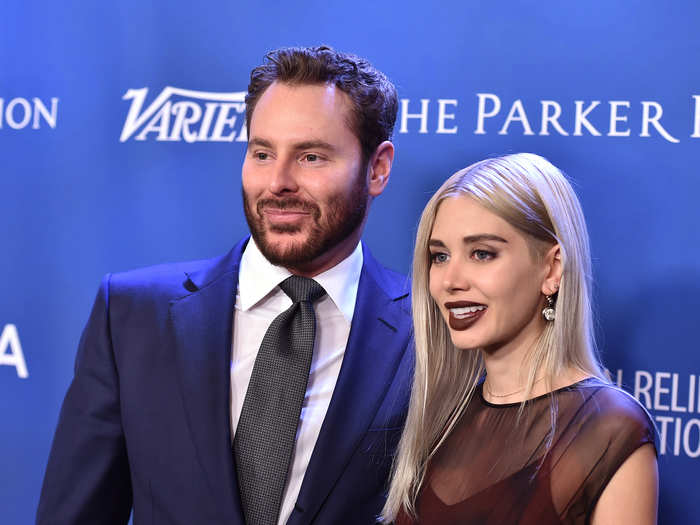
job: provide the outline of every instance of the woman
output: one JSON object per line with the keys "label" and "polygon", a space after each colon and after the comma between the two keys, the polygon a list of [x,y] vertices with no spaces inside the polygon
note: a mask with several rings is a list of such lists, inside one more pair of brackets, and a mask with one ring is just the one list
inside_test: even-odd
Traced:
{"label": "woman", "polygon": [[479,161],[451,176],[426,205],[418,228],[413,269],[413,309],[416,345],[416,369],[406,427],[400,442],[388,498],[382,517],[385,522],[433,524],[450,523],[508,524],[589,523],[656,523],[658,482],[653,424],[644,410],[632,397],[610,385],[596,356],[590,301],[590,259],[587,232],[580,204],[562,173],[543,158],[529,153]]}

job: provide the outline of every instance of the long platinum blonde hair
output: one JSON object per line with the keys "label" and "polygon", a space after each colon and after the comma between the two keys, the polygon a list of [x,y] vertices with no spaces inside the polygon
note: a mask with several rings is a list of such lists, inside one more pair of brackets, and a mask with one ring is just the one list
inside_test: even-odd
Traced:
{"label": "long platinum blonde hair", "polygon": [[447,180],[429,201],[421,215],[415,246],[413,264],[412,305],[416,353],[414,379],[406,424],[394,461],[392,482],[382,516],[383,521],[392,522],[402,507],[411,515],[415,515],[415,503],[426,473],[427,464],[460,418],[484,372],[482,352],[458,350],[452,343],[448,328],[429,292],[430,253],[428,245],[439,206],[445,199],[467,195],[533,240],[546,241],[550,246],[559,243],[563,271],[556,302],[556,320],[547,323],[537,343],[525,359],[525,400],[531,395],[538,371],[544,372],[545,384],[551,388],[557,375],[568,369],[574,369],[607,382],[596,352],[591,305],[591,265],[588,235],[581,206],[573,189],[560,170],[538,154],[521,153],[481,161],[458,171]]}

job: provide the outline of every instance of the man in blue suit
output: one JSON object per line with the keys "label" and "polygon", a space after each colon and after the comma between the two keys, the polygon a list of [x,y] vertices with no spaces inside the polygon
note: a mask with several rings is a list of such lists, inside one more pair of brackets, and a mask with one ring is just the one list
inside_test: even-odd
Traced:
{"label": "man in blue suit", "polygon": [[281,480],[283,491],[274,524],[373,524],[384,502],[391,462],[405,417],[412,363],[407,279],[379,265],[360,240],[371,201],[384,192],[395,153],[390,140],[397,112],[396,90],[386,77],[362,59],[321,47],[282,49],[268,54],[264,64],[253,70],[246,103],[249,142],[242,171],[244,207],[251,234],[225,256],[210,260],[160,266],[104,277],[78,349],[74,377],[61,410],[37,513],[37,524],[125,524],[133,507],[134,524],[213,525],[259,525],[243,501],[239,464],[250,458],[234,446],[259,348],[272,321],[293,302],[279,286],[291,275],[313,278],[325,292],[313,305],[316,326],[311,361],[289,465]]}

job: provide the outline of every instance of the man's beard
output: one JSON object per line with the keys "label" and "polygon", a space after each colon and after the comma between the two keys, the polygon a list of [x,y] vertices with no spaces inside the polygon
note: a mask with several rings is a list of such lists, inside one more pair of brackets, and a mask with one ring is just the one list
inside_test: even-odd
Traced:
{"label": "man's beard", "polygon": [[[321,209],[315,202],[303,200],[297,197],[291,197],[261,199],[256,204],[256,210],[251,209],[251,203],[244,190],[242,190],[245,215],[254,241],[267,260],[275,265],[291,268],[303,268],[348,238],[364,221],[369,199],[366,181],[361,171],[358,175],[356,184],[347,195],[333,195],[326,203],[326,215],[322,216]],[[292,244],[270,242],[267,236],[267,232],[293,234],[301,231],[307,226],[294,224],[271,225],[266,229],[263,208],[274,208],[299,210],[309,212],[313,221],[305,241],[299,241]]]}

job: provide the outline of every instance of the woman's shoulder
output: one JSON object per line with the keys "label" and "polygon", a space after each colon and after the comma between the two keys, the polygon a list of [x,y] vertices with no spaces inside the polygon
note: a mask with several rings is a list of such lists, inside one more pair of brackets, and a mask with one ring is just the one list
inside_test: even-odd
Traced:
{"label": "woman's shoulder", "polygon": [[[656,434],[654,424],[645,409],[633,396],[611,384],[599,379],[592,378],[581,381],[560,392],[558,398],[558,437],[550,458],[554,501],[566,501],[564,513],[568,516],[590,516],[607,484],[630,456],[643,445],[650,444],[655,447]],[[568,490],[572,487],[576,488],[573,493]]]}
{"label": "woman's shoulder", "polygon": [[567,411],[578,419],[576,426],[585,433],[594,432],[604,439],[616,440],[623,439],[638,442],[653,442],[655,435],[655,426],[647,411],[633,396],[614,385],[595,378],[590,378],[579,382],[571,387],[560,399],[565,404],[571,405]]}

